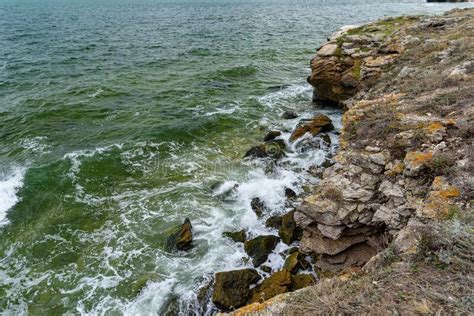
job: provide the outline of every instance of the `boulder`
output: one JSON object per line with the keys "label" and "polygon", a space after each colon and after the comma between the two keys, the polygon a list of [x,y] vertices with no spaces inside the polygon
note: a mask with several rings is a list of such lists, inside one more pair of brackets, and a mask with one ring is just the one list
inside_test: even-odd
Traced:
{"label": "boulder", "polygon": [[338,48],[338,45],[329,43],[319,48],[318,52],[317,50],[317,55],[320,56],[331,56],[335,55]]}
{"label": "boulder", "polygon": [[283,242],[289,245],[290,244],[294,241],[300,239],[301,235],[301,230],[297,225],[294,219],[294,212],[296,211],[292,211],[282,216],[282,224],[280,228],[279,229],[279,235]]}
{"label": "boulder", "polygon": [[255,267],[259,266],[266,261],[268,256],[273,250],[276,246],[280,240],[277,236],[269,235],[263,235],[247,241],[244,244],[244,248],[246,252],[252,259],[252,261]]}
{"label": "boulder", "polygon": [[266,142],[273,140],[282,134],[281,133],[280,131],[270,131],[264,138],[263,140]]}
{"label": "boulder", "polygon": [[289,291],[292,282],[291,273],[287,270],[284,269],[273,274],[268,278],[263,281],[262,283],[252,290],[250,302],[252,303],[257,302],[262,302],[267,300],[277,295],[285,293]]}
{"label": "boulder", "polygon": [[272,216],[267,219],[265,223],[266,226],[272,228],[278,229],[281,227],[282,223],[282,216],[275,215],[277,216]]}
{"label": "boulder", "polygon": [[223,272],[219,272],[215,274],[215,283],[212,298],[213,303],[219,308],[228,311],[243,306],[248,300],[250,293],[250,285],[254,284],[261,278],[255,269],[243,269],[241,270],[235,270]]}
{"label": "boulder", "polygon": [[193,243],[192,226],[190,221],[187,217],[183,224],[174,232],[169,236],[166,242],[165,247],[166,251],[171,251],[175,249],[185,251],[191,249],[193,246],[192,241]]}
{"label": "boulder", "polygon": [[246,234],[245,230],[241,230],[239,231],[229,232],[225,232],[224,231],[223,236],[231,239],[235,242],[237,242],[244,243],[246,240]]}
{"label": "boulder", "polygon": [[290,111],[286,111],[282,114],[282,118],[285,119],[293,119],[298,117],[298,114],[294,112]]}
{"label": "boulder", "polygon": [[307,268],[309,263],[305,260],[305,256],[301,253],[298,251],[296,251],[292,253],[287,257],[283,266],[283,268],[289,271],[293,274],[294,274],[300,269],[305,269]]}
{"label": "boulder", "polygon": [[309,133],[314,136],[321,132],[328,132],[334,128],[332,124],[331,119],[325,115],[320,114],[316,116],[309,122],[304,121],[294,130],[290,137],[290,141],[294,141],[301,137],[307,133]]}
{"label": "boulder", "polygon": [[314,275],[310,274],[299,274],[297,275],[292,275],[291,277],[291,281],[292,279],[290,290],[293,291],[301,289],[315,284],[316,283],[316,279]]}

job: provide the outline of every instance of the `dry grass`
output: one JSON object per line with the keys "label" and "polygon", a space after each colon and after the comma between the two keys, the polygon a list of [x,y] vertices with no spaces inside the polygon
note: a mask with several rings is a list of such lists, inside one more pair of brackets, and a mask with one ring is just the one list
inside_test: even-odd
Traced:
{"label": "dry grass", "polygon": [[349,281],[341,277],[324,280],[314,287],[308,288],[289,298],[284,315],[319,315],[336,314],[340,315],[367,314],[400,314],[404,315],[423,314],[435,314],[439,315],[452,314],[468,315],[474,313],[474,277],[472,273],[474,269],[474,237],[471,227],[471,219],[466,223],[457,219],[433,226],[424,237],[417,253],[409,259],[398,257],[393,253],[387,255],[387,265],[369,274],[359,273],[353,274]]}

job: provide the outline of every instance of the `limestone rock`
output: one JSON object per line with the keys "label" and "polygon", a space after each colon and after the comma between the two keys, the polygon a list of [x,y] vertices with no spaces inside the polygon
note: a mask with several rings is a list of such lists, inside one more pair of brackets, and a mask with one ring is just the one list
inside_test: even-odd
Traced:
{"label": "limestone rock", "polygon": [[255,283],[261,278],[255,269],[243,269],[241,270],[237,270],[215,273],[215,283],[212,298],[213,303],[218,307],[224,310],[231,310],[243,306],[249,297],[250,293],[250,285]]}
{"label": "limestone rock", "polygon": [[300,244],[300,248],[303,252],[308,253],[335,255],[356,244],[361,243],[367,240],[369,236],[362,234],[351,236],[347,236],[341,237],[337,240],[333,240],[325,237],[320,233],[318,229],[313,228],[309,229],[309,227],[303,232],[303,236]]}
{"label": "limestone rock", "polygon": [[317,55],[320,56],[333,56],[336,52],[338,48],[338,45],[336,44],[327,44],[323,46],[317,51]]}
{"label": "limestone rock", "polygon": [[340,253],[332,256],[326,255],[322,256],[316,263],[316,266],[324,271],[337,272],[345,269],[349,267],[362,267],[366,263],[376,254],[376,250],[368,245],[367,243],[362,243],[355,245]]}
{"label": "limestone rock", "polygon": [[318,224],[317,226],[322,235],[331,239],[336,240],[342,235],[346,226],[342,225],[337,225],[333,226],[321,224]]}

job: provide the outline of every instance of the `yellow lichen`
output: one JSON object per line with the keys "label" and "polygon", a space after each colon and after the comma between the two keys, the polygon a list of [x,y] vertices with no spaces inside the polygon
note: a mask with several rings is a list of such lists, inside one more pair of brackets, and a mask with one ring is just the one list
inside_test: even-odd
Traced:
{"label": "yellow lichen", "polygon": [[433,134],[437,132],[441,132],[445,130],[445,129],[442,123],[438,121],[436,121],[428,124],[424,127],[425,131],[430,134]]}
{"label": "yellow lichen", "polygon": [[425,165],[431,161],[433,157],[433,153],[432,152],[428,152],[424,153],[423,152],[411,151],[406,154],[405,160],[414,167]]}

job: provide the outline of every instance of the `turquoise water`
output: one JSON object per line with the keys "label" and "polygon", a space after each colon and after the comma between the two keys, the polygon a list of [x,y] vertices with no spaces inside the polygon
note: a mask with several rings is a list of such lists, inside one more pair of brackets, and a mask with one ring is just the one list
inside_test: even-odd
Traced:
{"label": "turquoise water", "polygon": [[[196,291],[217,271],[247,265],[242,247],[221,237],[222,231],[245,228],[253,235],[269,231],[249,208],[249,201],[258,195],[268,204],[271,213],[282,213],[290,208],[284,201],[284,187],[290,187],[302,193],[303,185],[318,182],[306,172],[311,166],[321,164],[333,148],[291,153],[273,173],[265,172],[266,165],[259,162],[243,162],[241,158],[248,147],[258,143],[267,130],[275,128],[290,131],[299,120],[282,121],[278,118],[284,110],[295,110],[307,118],[319,111],[311,105],[311,89],[305,82],[309,61],[317,48],[331,32],[344,25],[361,23],[387,15],[441,12],[457,5],[414,2],[354,1],[131,1],[54,0],[48,1],[0,0],[0,310],[7,314],[163,314],[168,310],[199,313],[212,311],[212,306],[197,306]],[[194,227],[195,247],[190,253],[166,253],[163,246],[170,230],[186,218],[190,218]],[[333,110],[321,110],[327,114],[339,125],[340,114]],[[270,258],[274,267],[281,265],[282,259],[276,253]],[[236,184],[241,186],[229,194],[222,194]],[[215,190],[209,189],[217,182],[223,184]]]}

